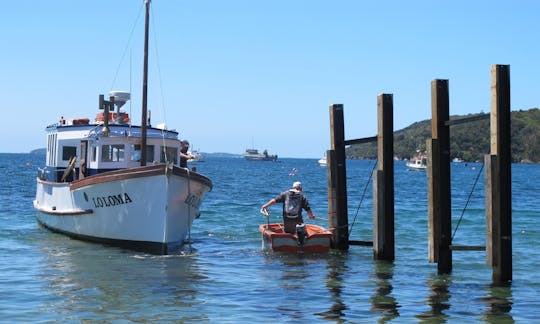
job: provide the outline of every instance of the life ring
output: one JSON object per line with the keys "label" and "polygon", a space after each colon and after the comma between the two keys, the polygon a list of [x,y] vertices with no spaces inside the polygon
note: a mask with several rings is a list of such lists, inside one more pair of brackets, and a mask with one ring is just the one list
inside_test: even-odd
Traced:
{"label": "life ring", "polygon": [[124,123],[128,123],[130,122],[130,118],[128,113],[121,112],[121,114],[120,112],[122,120]]}
{"label": "life ring", "polygon": [[103,122],[104,120],[104,114],[102,113],[98,113],[97,115],[96,113],[95,121],[98,122]]}
{"label": "life ring", "polygon": [[[108,121],[111,122],[115,120],[116,120],[117,114],[116,112],[109,112]],[[95,121],[104,121],[104,113],[102,112],[100,113],[98,113],[95,118]]]}
{"label": "life ring", "polygon": [[72,124],[75,125],[85,125],[89,124],[89,119],[87,118],[80,118],[76,119],[73,119]]}
{"label": "life ring", "polygon": [[[117,120],[118,114],[117,112],[109,112],[108,121],[110,122],[114,122]],[[120,112],[120,115],[122,122],[127,123],[131,122],[130,121],[129,114],[122,112]],[[96,113],[95,121],[98,122],[103,122],[104,120],[104,113],[98,113],[97,115]]]}

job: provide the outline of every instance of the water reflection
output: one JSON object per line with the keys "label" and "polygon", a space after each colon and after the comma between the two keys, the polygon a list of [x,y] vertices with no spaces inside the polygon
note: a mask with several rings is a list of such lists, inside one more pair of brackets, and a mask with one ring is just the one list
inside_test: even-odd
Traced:
{"label": "water reflection", "polygon": [[381,317],[379,318],[379,322],[386,322],[398,317],[400,316],[398,310],[400,306],[392,295],[393,287],[391,282],[393,277],[394,265],[392,262],[382,261],[374,261],[374,268],[376,280],[375,283],[377,287],[374,294],[370,299],[372,306],[371,311],[381,313]]}
{"label": "water reflection", "polygon": [[344,321],[346,316],[344,312],[347,308],[346,304],[345,304],[341,295],[342,289],[344,285],[343,282],[343,277],[348,271],[345,260],[343,257],[337,255],[333,258],[329,258],[327,267],[328,273],[326,277],[326,286],[330,294],[330,300],[332,303],[329,310],[325,312],[317,313],[316,315],[320,316],[324,319],[329,320],[333,320],[339,322]]}
{"label": "water reflection", "polygon": [[[50,238],[42,242],[43,266],[37,278],[47,282],[48,295],[53,297],[44,302],[43,311],[53,318],[63,318],[67,316],[66,320],[78,320],[109,321],[120,320],[143,321],[195,319],[207,320],[206,316],[189,310],[203,304],[198,295],[197,282],[207,277],[200,270],[195,255],[154,256],[72,240],[50,234]],[[179,308],[189,311],[178,314]]]}
{"label": "water reflection", "polygon": [[512,299],[512,290],[510,284],[506,285],[496,285],[489,286],[486,292],[486,297],[481,300],[486,303],[488,307],[484,313],[483,320],[489,323],[514,323],[513,317],[509,314],[512,309],[513,302]]}
{"label": "water reflection", "polygon": [[[349,270],[346,264],[346,256],[335,254],[322,255],[318,254],[289,254],[274,253],[266,255],[266,263],[275,263],[272,267],[279,270],[279,276],[276,280],[280,288],[280,296],[276,301],[276,310],[282,315],[293,321],[307,321],[310,315],[314,315],[321,319],[339,322],[345,321],[346,315],[344,311],[347,309],[341,295],[344,286],[343,278]],[[312,302],[321,296],[325,296],[323,302]],[[275,260],[281,266],[276,268]],[[326,285],[321,285],[321,279]],[[321,308],[326,310],[320,312]]]}
{"label": "water reflection", "polygon": [[450,309],[450,298],[449,287],[451,284],[450,275],[440,275],[432,274],[427,283],[430,293],[427,297],[427,303],[431,308],[430,310],[415,317],[421,320],[421,323],[425,322],[434,323],[445,323],[449,316],[443,312]]}
{"label": "water reflection", "polygon": [[281,276],[278,281],[283,299],[277,300],[276,310],[281,314],[289,318],[294,321],[299,321],[304,319],[305,314],[299,302],[310,288],[309,284],[307,283],[310,278],[310,274],[307,268],[309,261],[308,256],[301,254],[270,253],[266,255],[268,263],[278,260],[282,267],[280,270]]}

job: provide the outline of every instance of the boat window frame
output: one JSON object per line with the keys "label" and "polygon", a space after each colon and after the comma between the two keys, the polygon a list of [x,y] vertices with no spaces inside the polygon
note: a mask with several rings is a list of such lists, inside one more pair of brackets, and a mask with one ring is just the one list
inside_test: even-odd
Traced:
{"label": "boat window frame", "polygon": [[[162,146],[164,145],[160,146],[160,163],[171,162],[171,160],[174,165],[178,164],[179,152],[179,148],[175,146]],[[167,158],[164,157],[166,156]]]}
{"label": "boat window frame", "polygon": [[91,157],[91,162],[96,162],[97,160],[97,158],[98,146],[92,145],[91,150],[92,148]]}
{"label": "boat window frame", "polygon": [[109,163],[126,162],[126,154],[125,144],[121,143],[112,143],[108,144],[102,144],[100,152],[101,152],[101,162],[105,163]]}
{"label": "boat window frame", "polygon": [[77,156],[77,146],[65,145],[63,145],[62,148],[62,161],[69,161],[73,156]]}
{"label": "boat window frame", "polygon": [[[141,145],[139,144],[131,144],[130,147],[130,162],[140,162],[141,154]],[[146,148],[147,155],[146,160],[147,163],[152,163],[154,160],[155,145],[147,145]],[[139,152],[137,157],[135,152]]]}

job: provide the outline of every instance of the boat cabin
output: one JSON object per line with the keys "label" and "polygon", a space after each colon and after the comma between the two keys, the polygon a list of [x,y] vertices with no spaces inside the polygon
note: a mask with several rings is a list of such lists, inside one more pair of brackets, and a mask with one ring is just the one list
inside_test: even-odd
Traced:
{"label": "boat cabin", "polygon": [[[55,125],[47,127],[46,168],[39,173],[42,179],[53,182],[71,181],[102,172],[141,166],[141,139],[140,134],[141,128],[128,125],[110,125],[109,136],[100,136],[102,125],[66,124],[65,126]],[[177,132],[153,128],[147,129],[146,165],[161,163],[171,163],[175,165],[179,164],[180,143]]]}
{"label": "boat cabin", "polygon": [[[90,124],[86,122],[78,122],[82,119],[65,120],[62,124],[62,118],[60,123],[47,127],[46,167],[40,171],[39,177],[44,180],[55,182],[71,181],[103,172],[141,166],[141,127],[127,124],[109,125],[108,136],[103,135],[103,123]],[[179,164],[180,142],[176,131],[157,128],[147,128],[146,164],[165,163]]]}
{"label": "boat cabin", "polygon": [[[120,111],[120,107],[129,99],[129,94],[121,93],[124,97],[120,97],[116,91],[116,102],[112,101],[118,106],[118,112],[106,110],[102,113],[98,113],[93,123],[90,123],[88,118],[77,118],[65,119],[61,117],[59,122],[47,127],[46,167],[39,172],[39,177],[44,180],[54,182],[60,182],[71,181],[107,171],[136,167],[141,166],[141,140],[142,127],[129,124],[129,117],[127,113]],[[146,164],[165,163],[179,164],[180,141],[177,132],[173,130],[167,130],[164,124],[157,127],[147,127]],[[104,118],[108,114],[108,121]],[[103,100],[100,96],[100,105]]]}

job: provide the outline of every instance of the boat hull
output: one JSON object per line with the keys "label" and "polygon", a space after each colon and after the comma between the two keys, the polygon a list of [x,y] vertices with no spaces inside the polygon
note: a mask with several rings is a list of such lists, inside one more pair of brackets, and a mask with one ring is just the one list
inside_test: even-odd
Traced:
{"label": "boat hull", "polygon": [[267,155],[259,154],[257,155],[244,155],[244,157],[246,160],[255,161],[276,161],[277,159],[277,155]]}
{"label": "boat hull", "polygon": [[38,222],[51,230],[84,240],[120,246],[156,254],[167,254],[178,250],[183,244],[190,230],[193,220],[200,215],[199,208],[204,196],[212,187],[211,180],[201,175],[176,166],[158,165],[154,166],[133,168],[102,173],[69,183],[46,182],[38,178],[36,196],[34,206],[39,212],[37,216]]}
{"label": "boat hull", "polygon": [[282,223],[272,223],[268,224],[262,224],[259,226],[259,230],[262,234],[262,248],[276,252],[301,253],[327,253],[331,247],[332,233],[323,227],[311,224],[306,224],[306,229],[307,235],[305,238],[303,246],[299,246],[297,235],[284,232]]}
{"label": "boat hull", "polygon": [[427,165],[425,165],[414,163],[406,163],[406,167],[411,170],[420,171],[425,171],[427,169]]}

